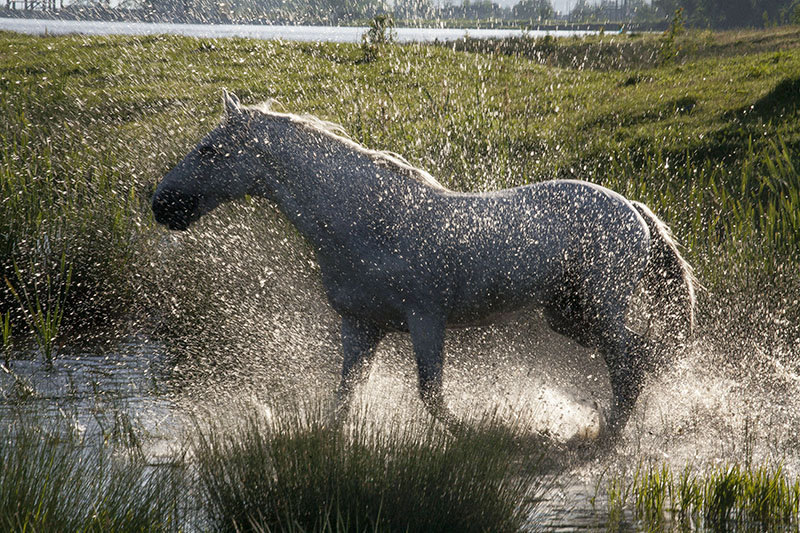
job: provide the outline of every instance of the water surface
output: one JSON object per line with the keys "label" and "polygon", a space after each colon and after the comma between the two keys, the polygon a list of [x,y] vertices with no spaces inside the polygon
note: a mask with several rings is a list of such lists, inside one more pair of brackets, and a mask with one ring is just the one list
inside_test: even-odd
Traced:
{"label": "water surface", "polygon": [[[285,25],[209,24],[150,23],[138,22],[86,21],[16,18],[0,18],[0,30],[4,30],[32,34],[142,35],[165,34],[181,35],[202,38],[227,38],[234,37],[264,39],[279,39],[297,41],[347,42],[353,43],[361,41],[361,37],[369,28],[363,27]],[[545,35],[562,36],[584,35],[597,32],[580,30],[530,31],[503,29],[415,28],[396,28],[397,40],[401,42],[424,42],[456,40],[466,35],[477,38],[497,38],[527,35],[536,37]]]}

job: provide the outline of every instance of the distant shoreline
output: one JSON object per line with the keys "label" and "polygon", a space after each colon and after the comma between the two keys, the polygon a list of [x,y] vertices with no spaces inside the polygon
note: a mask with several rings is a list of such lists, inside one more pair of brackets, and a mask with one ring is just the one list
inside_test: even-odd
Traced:
{"label": "distant shoreline", "polygon": [[[298,26],[308,25],[353,27],[368,26],[370,20],[362,19],[333,24],[318,20],[293,20],[260,18],[241,20],[233,18],[221,18],[210,20],[200,20],[193,17],[177,17],[140,10],[119,9],[96,7],[68,7],[57,11],[9,9],[4,7],[0,9],[0,18],[11,18],[103,22],[138,22],[188,24],[241,24],[263,26],[279,25]],[[596,23],[549,22],[538,24],[528,24],[521,21],[500,20],[441,19],[443,20],[397,20],[397,27],[436,29],[500,29],[547,32],[565,31],[606,32],[660,32],[666,30],[668,23],[622,23],[618,22]]]}

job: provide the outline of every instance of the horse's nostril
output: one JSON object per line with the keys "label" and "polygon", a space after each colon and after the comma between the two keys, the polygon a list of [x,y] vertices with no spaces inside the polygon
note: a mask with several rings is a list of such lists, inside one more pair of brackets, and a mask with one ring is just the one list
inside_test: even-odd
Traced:
{"label": "horse's nostril", "polygon": [[195,195],[188,195],[172,189],[165,189],[156,192],[152,200],[152,208],[156,222],[165,225],[172,230],[186,230],[196,217],[197,210],[199,203],[199,198]]}

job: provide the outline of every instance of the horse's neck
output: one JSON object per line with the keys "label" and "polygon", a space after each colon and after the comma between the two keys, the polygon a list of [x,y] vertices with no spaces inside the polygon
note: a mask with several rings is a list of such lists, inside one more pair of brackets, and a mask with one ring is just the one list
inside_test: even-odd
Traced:
{"label": "horse's neck", "polygon": [[387,225],[396,224],[403,217],[408,218],[409,213],[435,194],[432,188],[385,165],[376,163],[371,156],[354,150],[333,139],[323,138],[323,142],[309,150],[293,150],[284,158],[282,167],[286,173],[277,192],[277,202],[289,219],[318,250],[331,246],[343,246],[352,238],[358,238],[359,232],[376,223]]}

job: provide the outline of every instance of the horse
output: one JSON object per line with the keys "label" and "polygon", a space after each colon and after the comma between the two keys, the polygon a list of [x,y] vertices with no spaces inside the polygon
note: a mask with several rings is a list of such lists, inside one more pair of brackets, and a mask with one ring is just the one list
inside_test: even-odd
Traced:
{"label": "horse", "polygon": [[601,186],[579,180],[554,180],[485,193],[459,193],[443,187],[433,176],[394,153],[369,149],[351,140],[340,126],[314,117],[273,111],[270,103],[245,107],[233,94],[223,91],[224,118],[159,182],[151,202],[155,220],[173,230],[187,230],[192,223],[222,203],[249,195],[267,198],[279,208],[314,249],[328,302],[341,317],[342,370],[337,395],[338,411],[346,413],[355,386],[366,377],[378,344],[388,331],[410,332],[418,373],[419,394],[429,412],[445,422],[454,420],[443,396],[443,346],[446,328],[486,324],[528,310],[537,309],[554,331],[601,353],[608,368],[613,399],[600,431],[614,437],[624,428],[647,376],[654,372],[660,361],[654,342],[626,327],[626,313],[639,283],[647,277],[647,289],[675,311],[684,332],[694,327],[695,284],[691,267],[681,255],[668,227],[648,208]]}

